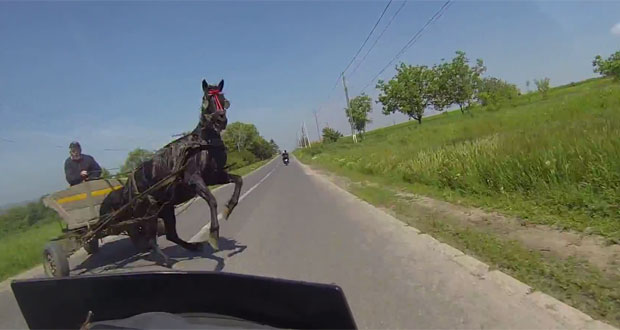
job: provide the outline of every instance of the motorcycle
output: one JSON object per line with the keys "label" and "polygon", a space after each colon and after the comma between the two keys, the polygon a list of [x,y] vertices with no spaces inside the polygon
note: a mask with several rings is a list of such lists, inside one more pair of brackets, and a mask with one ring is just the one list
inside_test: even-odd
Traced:
{"label": "motorcycle", "polygon": [[336,285],[312,283],[281,279],[219,272],[167,272],[117,274],[41,279],[14,280],[11,286],[24,318],[31,329],[133,329],[168,328],[172,329],[219,328],[358,329],[342,289]]}
{"label": "motorcycle", "polygon": [[285,166],[288,166],[289,162],[289,158],[283,158],[283,162]]}

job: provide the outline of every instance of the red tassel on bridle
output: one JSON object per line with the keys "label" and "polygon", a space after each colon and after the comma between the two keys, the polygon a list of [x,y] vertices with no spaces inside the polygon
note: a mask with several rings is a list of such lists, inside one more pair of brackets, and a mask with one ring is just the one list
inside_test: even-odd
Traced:
{"label": "red tassel on bridle", "polygon": [[218,111],[224,111],[224,108],[221,103],[218,96],[221,94],[220,90],[216,89],[213,89],[208,91],[208,95],[215,99],[216,109]]}

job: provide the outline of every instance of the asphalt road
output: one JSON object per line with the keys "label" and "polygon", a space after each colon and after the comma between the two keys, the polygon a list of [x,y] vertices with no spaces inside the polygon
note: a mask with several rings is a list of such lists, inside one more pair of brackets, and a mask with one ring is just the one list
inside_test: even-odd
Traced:
{"label": "asphalt road", "polygon": [[[163,236],[158,240],[163,251],[175,261],[173,268],[183,270],[214,270],[339,284],[344,290],[359,328],[418,328],[469,329],[496,328],[508,329],[595,328],[605,326],[541,293],[531,293],[528,287],[497,271],[488,271],[483,264],[423,234],[359,200],[293,160],[287,168],[275,160],[244,179],[243,199],[229,220],[221,223],[220,251],[214,253],[208,248],[199,253],[188,252],[170,243]],[[156,263],[158,257],[148,254],[136,255],[128,239],[119,239],[104,245],[96,256],[86,257],[82,251],[71,259],[72,275],[114,272],[165,270]],[[180,236],[188,240],[207,223],[208,212],[205,203],[198,200],[180,214],[178,224]],[[0,328],[24,328],[25,324],[9,288],[0,286]],[[232,192],[232,186],[224,186],[215,192],[219,205],[224,205]],[[25,276],[40,276],[40,270],[33,270]]]}

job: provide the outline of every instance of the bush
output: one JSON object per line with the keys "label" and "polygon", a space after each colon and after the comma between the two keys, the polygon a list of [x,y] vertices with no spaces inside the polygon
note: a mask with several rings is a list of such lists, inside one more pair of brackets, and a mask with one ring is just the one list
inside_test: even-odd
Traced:
{"label": "bush", "polygon": [[550,88],[550,78],[546,78],[539,80],[535,79],[534,81],[538,91],[539,92],[542,94],[543,98],[546,98],[549,90]]}
{"label": "bush", "polygon": [[338,131],[328,127],[324,127],[322,132],[323,136],[323,141],[326,143],[336,142],[339,138],[343,136],[343,134]]}
{"label": "bush", "polygon": [[241,152],[237,151],[229,151],[227,158],[227,166],[230,166],[228,170],[233,170],[239,168],[244,167],[250,164],[254,163],[258,161],[256,157],[250,151],[246,150],[242,150]]}
{"label": "bush", "polygon": [[489,106],[489,110],[497,110],[502,104],[511,103],[520,95],[520,90],[514,85],[497,78],[489,77],[481,80],[478,87],[478,93],[477,98],[480,104],[484,106]]}
{"label": "bush", "polygon": [[14,233],[23,231],[39,223],[47,223],[58,219],[57,213],[51,209],[45,207],[41,201],[29,203],[23,206],[18,206],[7,209],[4,213],[0,215],[0,238]]}

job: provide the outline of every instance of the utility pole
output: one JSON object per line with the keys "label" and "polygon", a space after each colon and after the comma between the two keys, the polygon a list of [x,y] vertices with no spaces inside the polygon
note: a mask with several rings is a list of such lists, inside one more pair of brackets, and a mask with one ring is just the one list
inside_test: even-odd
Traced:
{"label": "utility pole", "polygon": [[303,123],[304,134],[306,141],[308,147],[312,146],[311,145],[308,135],[307,128],[305,124],[305,121],[301,122]]}
{"label": "utility pole", "polygon": [[303,148],[307,147],[307,142],[306,138],[305,133],[303,122],[302,121],[301,130],[301,143]]}
{"label": "utility pole", "polygon": [[317,112],[316,110],[313,110],[314,115],[315,119],[316,127],[317,128],[318,140],[320,141],[322,140],[320,132],[320,128],[319,128]]}
{"label": "utility pole", "polygon": [[351,132],[354,144],[355,143],[357,143],[356,133],[355,135],[354,129],[351,111],[350,107],[350,103],[347,86],[346,87],[346,82],[344,72],[342,73],[343,85],[346,99],[349,121],[351,128]]}

